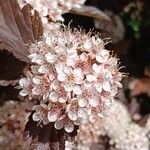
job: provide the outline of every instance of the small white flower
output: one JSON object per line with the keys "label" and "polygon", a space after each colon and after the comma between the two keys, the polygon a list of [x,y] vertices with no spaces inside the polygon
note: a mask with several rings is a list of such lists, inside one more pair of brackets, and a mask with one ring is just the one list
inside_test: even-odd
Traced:
{"label": "small white flower", "polygon": [[48,8],[47,7],[43,7],[42,14],[42,15],[46,17],[47,15],[48,17]]}
{"label": "small white flower", "polygon": [[36,76],[38,75],[34,76],[32,80],[35,85],[38,85],[42,83],[42,77],[40,76]]}
{"label": "small white flower", "polygon": [[64,127],[63,120],[57,120],[54,125],[54,127],[58,130],[62,129]]}
{"label": "small white flower", "polygon": [[100,63],[104,63],[108,60],[109,56],[109,52],[106,50],[101,50],[96,56],[96,60]]}
{"label": "small white flower", "polygon": [[105,81],[102,86],[104,91],[106,91],[110,92],[111,90],[111,86],[109,82],[107,81]]}
{"label": "small white flower", "polygon": [[29,84],[29,80],[27,78],[24,78],[20,79],[19,83],[21,87],[26,88]]}
{"label": "small white flower", "polygon": [[74,75],[82,80],[83,78],[83,73],[81,68],[75,68],[73,71],[73,73]]}
{"label": "small white flower", "polygon": [[81,97],[78,101],[78,105],[81,107],[85,107],[87,104],[87,100],[85,99],[81,99]]}
{"label": "small white flower", "polygon": [[69,45],[70,45],[72,46],[68,46],[68,49],[66,51],[69,57],[70,56],[72,58],[77,59],[78,57],[77,53],[77,49],[78,43],[74,42],[73,42],[75,37],[69,37],[73,39],[72,40],[70,39],[72,41],[68,41],[67,39]]}
{"label": "small white flower", "polygon": [[67,58],[66,64],[68,65],[66,66],[74,66],[76,62],[73,58]]}
{"label": "small white flower", "polygon": [[93,107],[97,107],[99,104],[99,99],[95,97],[91,98],[89,98],[89,104]]}
{"label": "small white flower", "polygon": [[79,95],[83,94],[82,93],[81,87],[79,86],[74,86],[73,89],[74,94]]}
{"label": "small white flower", "polygon": [[43,65],[41,65],[38,70],[39,73],[43,74],[48,73],[48,70],[47,66]]}
{"label": "small white flower", "polygon": [[52,44],[52,42],[51,37],[46,37],[45,41],[47,45],[48,44],[50,47]]}
{"label": "small white flower", "polygon": [[57,102],[59,97],[56,92],[55,93],[54,91],[50,93],[49,97],[52,102]]}
{"label": "small white flower", "polygon": [[66,66],[64,66],[63,71],[66,75],[66,76],[72,74],[72,70],[73,71],[72,67]]}
{"label": "small white flower", "polygon": [[[37,55],[37,53],[33,53],[27,56],[29,57],[27,58],[31,59],[32,63],[33,61],[33,60]],[[35,60],[34,61],[35,63]]]}
{"label": "small white flower", "polygon": [[72,123],[68,123],[67,126],[66,124],[64,128],[67,133],[69,133],[73,132],[74,128],[74,124]]}
{"label": "small white flower", "polygon": [[33,66],[31,66],[31,70],[33,74],[37,74],[38,72],[39,66],[37,65]]}
{"label": "small white flower", "polygon": [[44,124],[47,124],[48,123],[48,119],[47,121],[45,111],[47,109],[47,105],[43,104],[41,105],[35,105],[33,108],[34,111],[35,109],[35,112],[32,117],[33,120],[36,121],[43,121]]}
{"label": "small white flower", "polygon": [[33,96],[34,95],[36,95],[37,96],[41,94],[41,90],[40,87],[36,86],[32,89]]}
{"label": "small white flower", "polygon": [[43,120],[43,114],[39,112],[35,112],[32,117],[33,121],[38,121]]}
{"label": "small white flower", "polygon": [[101,66],[100,66],[95,63],[94,63],[92,67],[95,73],[99,74],[103,71],[102,70]]}
{"label": "small white flower", "polygon": [[57,75],[57,79],[62,82],[66,80],[66,74],[63,72],[62,72]]}
{"label": "small white flower", "polygon": [[45,61],[43,56],[39,54],[32,54],[28,56],[30,57],[28,58],[32,58],[31,61],[31,62],[36,63],[40,65],[44,63],[44,61]]}
{"label": "small white flower", "polygon": [[45,56],[45,57],[48,63],[49,62],[51,64],[55,63],[57,60],[57,56],[55,54],[47,53]]}
{"label": "small white flower", "polygon": [[65,84],[64,87],[65,91],[67,92],[71,92],[73,89],[73,85],[68,83],[69,84]]}
{"label": "small white flower", "polygon": [[51,84],[50,88],[51,86],[51,90],[57,90],[55,89],[59,88],[59,81],[58,80],[54,80]]}
{"label": "small white flower", "polygon": [[29,93],[30,92],[26,89],[22,89],[24,90],[21,90],[19,94],[24,97],[28,95]]}
{"label": "small white flower", "polygon": [[88,55],[84,52],[80,55],[80,59],[83,61],[87,61],[88,59]]}
{"label": "small white flower", "polygon": [[83,47],[85,48],[83,49],[90,50],[92,47],[92,45],[90,41],[88,40],[87,39],[84,43]]}
{"label": "small white flower", "polygon": [[60,63],[56,64],[55,63],[55,68],[57,73],[59,73],[63,72],[64,68],[64,65]]}
{"label": "small white flower", "polygon": [[97,91],[100,93],[102,92],[103,88],[101,83],[95,83],[94,85]]}
{"label": "small white flower", "polygon": [[87,113],[85,109],[86,108],[80,108],[77,113],[78,115],[78,117],[82,118],[86,118],[87,117]]}
{"label": "small white flower", "polygon": [[70,120],[74,121],[78,119],[78,117],[76,113],[71,111],[68,112],[68,118],[69,116]]}
{"label": "small white flower", "polygon": [[48,120],[51,122],[55,122],[58,118],[59,117],[59,113],[55,112],[53,112],[49,111],[47,117],[48,115]]}
{"label": "small white flower", "polygon": [[61,103],[66,103],[67,102],[67,98],[63,98],[61,97],[57,100]]}
{"label": "small white flower", "polygon": [[96,77],[94,75],[90,74],[89,73],[86,77],[86,78],[88,82],[92,82],[96,80]]}

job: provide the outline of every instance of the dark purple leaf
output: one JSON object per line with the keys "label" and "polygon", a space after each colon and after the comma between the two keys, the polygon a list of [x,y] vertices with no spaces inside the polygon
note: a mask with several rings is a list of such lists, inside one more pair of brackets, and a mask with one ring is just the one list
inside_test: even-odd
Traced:
{"label": "dark purple leaf", "polygon": [[37,12],[35,10],[34,13],[31,12],[32,8],[30,5],[25,5],[22,10],[20,8],[16,0],[0,0],[0,48],[3,49],[4,49],[10,52],[17,58],[28,63],[29,63],[27,56],[29,53],[27,44],[29,44],[32,42],[33,42],[39,38],[42,34],[42,26],[40,18]]}
{"label": "dark purple leaf", "polygon": [[75,128],[73,132],[71,133],[66,133],[64,129],[58,130],[55,129],[53,123],[49,123],[48,125],[41,125],[43,126],[38,125],[38,123],[32,120],[32,116],[34,112],[33,111],[29,117],[29,121],[27,123],[25,127],[25,132],[24,136],[27,137],[27,136],[32,137],[33,141],[36,139],[37,139],[37,144],[40,143],[49,143],[49,146],[50,150],[64,150],[65,148],[65,142],[66,140],[72,142],[77,134],[77,132],[78,126],[75,126]]}

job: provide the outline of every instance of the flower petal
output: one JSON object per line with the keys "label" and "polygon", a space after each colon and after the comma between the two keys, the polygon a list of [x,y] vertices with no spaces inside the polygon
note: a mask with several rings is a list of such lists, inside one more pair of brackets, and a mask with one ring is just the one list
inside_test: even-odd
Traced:
{"label": "flower petal", "polygon": [[96,60],[100,63],[104,63],[108,60],[109,56],[109,52],[108,51],[103,49],[103,50],[100,51],[96,56]]}
{"label": "flower petal", "polygon": [[44,74],[48,72],[48,70],[47,66],[43,65],[41,65],[38,70],[39,73]]}
{"label": "flower petal", "polygon": [[70,92],[73,90],[73,85],[71,84],[65,84],[64,87],[65,91]]}
{"label": "flower petal", "polygon": [[62,82],[65,81],[66,77],[66,74],[62,72],[57,75],[57,79]]}
{"label": "flower petal", "polygon": [[19,94],[24,97],[28,95],[29,93],[30,92],[26,89],[24,89],[20,91]]}
{"label": "flower petal", "polygon": [[58,118],[59,114],[55,112],[50,112],[49,110],[48,115],[48,120],[51,122],[55,122]]}
{"label": "flower petal", "polygon": [[61,103],[65,103],[67,100],[67,98],[61,98],[61,97],[57,100]]}
{"label": "flower petal", "polygon": [[87,39],[84,43],[83,47],[85,48],[83,49],[90,50],[92,47],[92,45],[90,41],[88,40]]}
{"label": "flower petal", "polygon": [[64,65],[60,63],[56,64],[55,63],[55,68],[57,73],[59,73],[63,72],[64,68]]}
{"label": "flower petal", "polygon": [[36,76],[38,75],[34,76],[32,80],[35,85],[40,85],[42,82],[42,77],[40,76]]}
{"label": "flower petal", "polygon": [[87,111],[86,113],[85,109],[81,108],[79,109],[77,115],[78,113],[78,117],[82,118],[86,118],[87,116]]}
{"label": "flower petal", "polygon": [[27,87],[29,84],[29,80],[27,78],[23,78],[19,80],[19,83],[21,87]]}
{"label": "flower petal", "polygon": [[76,68],[73,70],[73,74],[78,77],[82,79],[83,79],[83,73],[81,68]]}
{"label": "flower petal", "polygon": [[111,90],[111,86],[109,82],[107,81],[105,81],[102,86],[104,91],[106,91],[110,92]]}
{"label": "flower petal", "polygon": [[57,102],[58,98],[58,96],[56,92],[51,92],[49,96],[50,100],[53,102]]}
{"label": "flower petal", "polygon": [[77,95],[81,95],[82,93],[81,87],[79,86],[74,86],[73,88],[73,92]]}
{"label": "flower petal", "polygon": [[98,74],[102,72],[102,70],[100,66],[95,63],[92,65],[92,67],[94,71],[94,72]]}
{"label": "flower petal", "polygon": [[84,52],[80,55],[80,59],[83,61],[87,61],[88,59],[88,55]]}
{"label": "flower petal", "polygon": [[86,77],[86,78],[88,82],[92,82],[96,80],[96,77],[94,75],[90,74],[89,73]]}
{"label": "flower petal", "polygon": [[57,56],[53,54],[49,53],[48,52],[45,56],[45,57],[47,61],[48,62],[52,64],[56,62],[57,60]]}
{"label": "flower petal", "polygon": [[69,111],[68,114],[69,119],[73,121],[77,120],[78,118],[77,114],[75,112],[71,111]]}
{"label": "flower petal", "polygon": [[35,112],[32,117],[33,121],[39,121],[43,119],[43,115],[41,113],[37,112]]}
{"label": "flower petal", "polygon": [[94,84],[95,87],[98,92],[101,93],[102,91],[102,84],[98,83]]}
{"label": "flower petal", "polygon": [[85,107],[87,104],[87,100],[85,99],[79,99],[78,101],[78,105],[81,107]]}
{"label": "flower petal", "polygon": [[54,125],[54,127],[58,130],[62,129],[64,125],[63,122],[63,120],[57,120]]}
{"label": "flower petal", "polygon": [[67,133],[71,133],[74,129],[74,124],[72,123],[67,123],[69,124],[65,125],[65,128],[64,128]]}
{"label": "flower petal", "polygon": [[97,98],[89,98],[89,104],[93,107],[97,107],[99,104],[99,99]]}

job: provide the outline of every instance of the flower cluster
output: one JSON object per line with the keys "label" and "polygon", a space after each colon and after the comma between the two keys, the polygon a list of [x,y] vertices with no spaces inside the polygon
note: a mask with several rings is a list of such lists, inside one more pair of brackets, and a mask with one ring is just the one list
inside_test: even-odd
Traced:
{"label": "flower cluster", "polygon": [[8,101],[7,103],[6,101],[2,107],[0,107],[0,127],[1,125],[0,132],[0,149],[6,149],[4,150],[11,149],[24,149],[27,142],[29,142],[29,140],[26,141],[26,144],[24,142],[22,139],[22,135],[23,133],[24,127],[28,119],[29,112],[33,111],[32,110],[33,104],[30,102],[22,102]]}
{"label": "flower cluster", "polygon": [[[108,132],[109,130],[109,135],[114,135],[118,138],[124,131],[128,126],[128,125],[131,120],[131,119],[127,111],[127,110],[123,104],[122,106],[119,102],[115,101],[114,101],[111,108],[108,110],[109,114],[110,115],[106,118],[100,118],[96,120],[92,123],[88,124],[86,123],[81,125],[79,129],[79,132],[77,138],[78,142],[82,144],[90,145],[92,143],[97,143],[99,139],[99,136],[105,136]],[[124,118],[123,120],[121,119]]]}
{"label": "flower cluster", "polygon": [[[118,102],[116,102],[116,107],[112,107],[110,116],[107,118],[106,119],[103,126],[107,134],[110,138],[111,139],[109,143],[111,145],[115,145],[115,149],[118,150],[148,150],[149,148],[149,143],[147,135],[147,129],[143,127],[141,127],[137,124],[133,122],[132,121],[131,117],[126,107],[122,104]],[[118,113],[117,111],[119,107],[120,111]]]}
{"label": "flower cluster", "polygon": [[72,132],[75,124],[77,125],[83,122],[93,121],[96,118],[100,116],[105,115],[106,110],[110,107],[115,95],[116,95],[118,90],[121,86],[120,81],[122,78],[122,73],[119,72],[118,67],[118,59],[110,55],[109,51],[104,48],[105,44],[103,40],[96,36],[91,36],[91,33],[86,34],[86,33],[76,30],[73,31],[69,29],[63,28],[63,29],[53,33],[54,34],[49,34],[40,41],[31,45],[29,58],[33,64],[31,67],[31,71],[27,72],[27,77],[20,80],[20,88],[23,88],[20,92],[20,96],[25,96],[29,95],[29,98],[40,97],[41,99],[41,105],[35,106],[34,109],[36,112],[33,116],[33,120],[43,122],[45,125],[49,122],[55,122],[55,128],[60,130],[63,126],[67,132]]}
{"label": "flower cluster", "polygon": [[147,137],[147,130],[146,130],[138,125],[134,123],[131,123],[122,135],[113,141],[113,140],[109,143],[111,144],[115,144],[116,149],[118,150],[122,149],[121,150],[149,150],[149,141]]}
{"label": "flower cluster", "polygon": [[70,11],[73,8],[80,8],[83,3],[84,5],[85,0],[25,0],[25,1],[33,6],[33,8],[39,12],[41,16],[44,23],[46,23],[48,21],[47,17],[49,17],[52,21],[56,22],[57,21],[64,21],[63,17],[61,15],[65,13]]}
{"label": "flower cluster", "polygon": [[146,129],[148,130],[148,136],[150,141],[150,116],[149,114],[146,125]]}
{"label": "flower cluster", "polygon": [[99,139],[99,136],[105,135],[105,132],[101,130],[103,130],[103,126],[100,125],[102,125],[102,121],[100,118],[98,119],[97,120],[98,123],[94,122],[95,123],[90,123],[82,124],[79,129],[78,131],[77,140],[76,140],[78,144],[77,148],[78,147],[80,146],[84,146],[87,145],[85,146],[90,147],[92,143],[98,143]]}
{"label": "flower cluster", "polygon": [[81,125],[78,133],[77,140],[78,146],[76,147],[81,147],[81,149],[86,146],[86,147],[90,147],[92,143],[98,143],[99,141],[99,137],[109,136],[110,140],[108,144],[114,150],[148,150],[149,148],[149,142],[148,137],[147,135],[149,131],[145,127],[141,127],[137,124],[133,122],[132,121],[128,111],[126,107],[122,104],[116,101],[114,101],[114,103],[109,112],[109,116],[106,118],[96,120],[94,123]]}

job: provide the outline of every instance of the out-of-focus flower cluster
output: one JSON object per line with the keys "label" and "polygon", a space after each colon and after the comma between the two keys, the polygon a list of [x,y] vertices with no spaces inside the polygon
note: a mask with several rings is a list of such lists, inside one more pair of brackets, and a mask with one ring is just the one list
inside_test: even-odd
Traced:
{"label": "out-of-focus flower cluster", "polygon": [[33,6],[33,8],[39,12],[41,16],[44,23],[47,23],[48,22],[48,18],[52,19],[51,20],[55,22],[58,21],[64,21],[63,16],[62,18],[62,14],[69,12],[72,8],[80,8],[83,3],[84,5],[85,0],[25,0],[25,1]]}
{"label": "out-of-focus flower cluster", "polygon": [[0,149],[6,150],[15,149],[17,150],[25,148],[24,146],[28,143],[25,144],[22,139],[22,138],[24,127],[28,119],[29,112],[31,112],[33,105],[31,102],[22,102],[8,101],[1,107],[0,108]]}
{"label": "out-of-focus flower cluster", "polygon": [[54,34],[49,34],[40,41],[31,45],[29,58],[33,64],[31,67],[31,71],[27,72],[27,77],[20,80],[20,89],[21,87],[20,96],[27,96],[31,99],[35,97],[41,97],[41,105],[35,106],[34,109],[36,112],[33,116],[33,120],[43,122],[44,125],[50,122],[55,122],[54,126],[57,129],[65,128],[66,132],[72,132],[74,129],[74,124],[78,125],[82,122],[92,122],[96,118],[104,115],[110,107],[115,95],[117,94],[118,90],[121,86],[120,81],[122,78],[122,73],[119,72],[118,65],[118,59],[110,55],[109,51],[104,48],[105,42],[97,36],[91,36],[91,32],[87,34],[81,31],[63,28],[63,29],[53,33]]}
{"label": "out-of-focus flower cluster", "polygon": [[149,130],[148,127],[141,127],[137,124],[133,122],[132,121],[130,116],[125,106],[117,101],[116,100],[109,112],[109,116],[100,120],[100,119],[95,121],[94,123],[81,125],[80,129],[78,133],[77,141],[78,149],[83,149],[87,146],[90,150],[91,143],[98,143],[100,137],[108,136],[110,139],[109,141],[110,149],[117,150],[149,150],[150,143],[148,137]]}
{"label": "out-of-focus flower cluster", "polygon": [[148,135],[150,141],[150,115],[149,115],[146,125],[146,129],[148,130]]}

